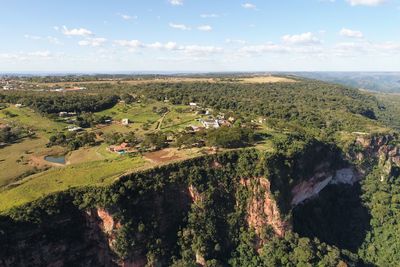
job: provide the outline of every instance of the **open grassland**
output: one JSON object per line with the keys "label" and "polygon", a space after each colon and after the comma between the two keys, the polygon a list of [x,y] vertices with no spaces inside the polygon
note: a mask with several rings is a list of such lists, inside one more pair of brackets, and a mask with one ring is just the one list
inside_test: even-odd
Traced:
{"label": "open grassland", "polygon": [[[54,168],[28,177],[14,184],[8,188],[4,188],[0,193],[0,212],[3,212],[13,207],[27,203],[49,194],[65,190],[71,188],[87,186],[104,186],[109,184],[124,174],[135,172],[153,167],[158,166],[199,156],[203,154],[207,154],[207,150],[196,148],[183,150],[179,150],[175,148],[169,148],[159,151],[146,153],[143,157],[139,155],[134,157],[124,156],[112,159],[108,159],[99,161],[94,161],[71,165],[61,168]],[[92,155],[95,151],[90,150],[83,153],[76,153],[82,157],[86,157],[83,155]],[[77,155],[71,155],[70,159],[75,157]]]}
{"label": "open grassland", "polygon": [[[11,106],[0,111],[0,123],[8,124],[9,123],[14,123],[34,130],[35,134],[35,138],[24,138],[15,143],[0,149],[0,187],[8,184],[23,176],[39,171],[44,168],[48,167],[31,160],[34,158],[42,157],[46,155],[59,153],[63,151],[59,148],[46,148],[46,144],[48,143],[48,138],[51,134],[61,130],[66,126],[65,124],[53,121],[35,112],[29,108],[18,108]],[[4,110],[12,113],[13,117],[5,116]]]}
{"label": "open grassland", "polygon": [[[33,129],[37,135],[43,135],[48,137],[52,134],[62,130],[68,125],[62,122],[57,122],[46,117],[38,113],[27,107],[19,108],[13,107],[15,106],[11,106],[7,108],[0,111],[0,121],[5,123],[9,122],[13,122],[24,126]],[[9,111],[8,112],[12,113],[14,117],[6,116],[5,112]]]}
{"label": "open grassland", "polygon": [[18,143],[10,145],[0,149],[0,187],[12,182],[20,176],[30,172],[33,172],[37,170],[33,165],[29,163],[30,157],[35,154],[40,154],[45,151],[45,146],[48,141],[44,138],[37,138],[33,139],[25,139]]}
{"label": "open grassland", "polygon": [[142,79],[120,80],[105,80],[89,81],[75,82],[41,83],[35,83],[39,88],[52,87],[60,87],[83,86],[93,84],[107,84],[114,85],[118,84],[137,85],[152,83],[193,83],[197,82],[212,83],[217,83],[234,82],[239,81],[245,83],[267,83],[290,82],[295,82],[295,80],[289,78],[274,76],[265,76],[261,75],[259,76],[240,78],[221,78],[199,77],[165,77],[150,79]]}
{"label": "open grassland", "polygon": [[[4,186],[24,177],[54,165],[43,160],[44,156],[49,155],[57,155],[65,153],[65,149],[58,147],[47,148],[46,145],[48,143],[50,135],[65,130],[67,124],[46,117],[26,107],[20,108],[14,106],[10,106],[0,112],[0,122],[6,124],[11,122],[26,127],[33,129],[35,133],[35,137],[31,139],[27,138],[23,139],[18,142],[0,149],[0,187]],[[192,125],[201,125],[195,118],[200,117],[191,111],[187,112],[180,112],[188,108],[187,106],[174,106],[170,104],[150,100],[145,103],[136,103],[128,105],[121,103],[110,109],[97,113],[99,115],[107,115],[112,117],[114,121],[113,124],[102,127],[95,131],[101,131],[105,133],[134,131],[138,137],[143,137],[145,133],[155,131],[160,122],[161,124],[159,129],[163,131],[175,131],[183,129],[187,126]],[[116,154],[106,151],[107,145],[102,143],[102,145],[93,147],[86,147],[69,153],[66,158],[68,165],[72,165],[108,159],[115,159],[120,157]],[[159,108],[163,106],[167,107],[171,111],[162,119],[163,116],[153,112],[153,107]],[[119,123],[124,118],[129,118],[131,123],[126,126]],[[5,111],[11,112],[12,116],[6,115]]]}
{"label": "open grassland", "polygon": [[118,154],[107,151],[107,145],[105,144],[101,144],[100,146],[90,147],[84,147],[74,151],[70,152],[67,157],[67,164],[70,165],[79,164],[85,162],[97,161],[101,160],[110,159],[116,159],[120,157]]}
{"label": "open grassland", "polygon": [[12,188],[5,190],[0,193],[0,212],[15,206],[21,205],[52,193],[62,191],[69,188],[86,186],[90,185],[97,186],[105,185],[109,184],[117,178],[128,171],[136,170],[152,166],[149,162],[145,161],[141,156],[132,158],[128,157],[122,157],[118,159],[88,162],[75,165],[68,166],[64,168],[55,168],[29,177],[21,181]]}
{"label": "open grassland", "polygon": [[[200,126],[200,123],[196,119],[200,117],[192,111],[188,110],[188,106],[170,105],[172,104],[149,100],[145,103],[139,103],[129,104],[120,103],[110,109],[98,113],[96,114],[111,116],[115,120],[113,124],[100,128],[104,133],[117,132],[125,132],[134,131],[139,136],[144,136],[145,133],[154,131],[158,129],[164,131],[174,131],[181,130],[190,125]],[[170,110],[165,116],[158,114],[153,111],[154,106],[155,108],[166,107]],[[130,121],[130,125],[123,125],[119,122],[124,118],[128,118]]]}
{"label": "open grassland", "polygon": [[[117,132],[127,132],[132,131],[136,132],[139,136],[143,136],[147,130],[155,130],[157,126],[158,122],[162,116],[152,111],[153,107],[160,107],[161,103],[154,101],[149,101],[149,103],[140,103],[128,104],[120,103],[110,109],[105,110],[96,114],[109,116],[113,118],[113,124],[100,128],[104,133]],[[129,119],[130,123],[129,125],[121,125],[121,120],[125,118]],[[143,129],[146,123],[147,128]]]}
{"label": "open grassland", "polygon": [[197,115],[192,111],[186,111],[184,110],[189,108],[186,106],[173,106],[163,120],[160,128],[161,130],[172,131],[180,130],[191,125],[196,126],[201,126],[201,123],[196,120],[201,116]]}
{"label": "open grassland", "polygon": [[172,83],[189,82],[187,83],[194,82],[217,82],[221,79],[217,78],[204,78],[198,77],[200,78],[178,77],[162,77],[164,78],[144,79],[118,80],[101,80],[93,81],[73,82],[69,82],[47,83],[37,83],[38,87],[43,87],[66,86],[72,86],[77,85],[83,86],[89,84],[109,84],[113,85],[120,84],[139,85],[149,83]]}
{"label": "open grassland", "polygon": [[121,120],[127,117],[131,121],[137,123],[141,123],[154,122],[158,120],[161,116],[153,112],[152,109],[154,107],[160,107],[161,103],[154,101],[150,101],[147,103],[139,103],[129,104],[119,103],[112,108],[96,113],[100,115],[105,115],[113,117],[114,120]]}
{"label": "open grassland", "polygon": [[239,81],[241,83],[256,83],[254,84],[263,83],[282,83],[282,82],[286,83],[288,82],[292,83],[293,82],[297,82],[293,79],[285,78],[286,77],[267,76],[254,76],[256,77],[240,78]]}

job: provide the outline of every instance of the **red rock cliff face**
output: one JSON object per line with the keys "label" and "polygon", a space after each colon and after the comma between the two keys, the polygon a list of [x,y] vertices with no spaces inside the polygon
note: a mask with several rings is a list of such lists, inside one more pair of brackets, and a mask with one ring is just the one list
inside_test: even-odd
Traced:
{"label": "red rock cliff face", "polygon": [[107,240],[108,241],[108,245],[110,249],[114,249],[113,248],[115,242],[116,232],[121,226],[119,222],[115,221],[111,214],[106,210],[102,208],[96,208],[98,209],[91,210],[86,212],[88,224],[90,228],[94,228],[95,227],[101,229],[102,233]]}
{"label": "red rock cliff face", "polygon": [[251,192],[251,196],[247,208],[247,221],[249,226],[254,228],[257,234],[261,235],[262,230],[267,226],[270,226],[274,231],[276,235],[280,236],[284,236],[285,232],[290,229],[290,224],[282,219],[279,209],[275,200],[271,197],[270,185],[269,181],[263,177],[256,177],[258,178],[246,179],[241,179],[240,183],[244,186]]}
{"label": "red rock cliff face", "polygon": [[[392,135],[374,136],[363,135],[356,138],[355,144],[360,146],[365,150],[361,152],[358,152],[354,155],[357,160],[361,162],[362,160],[370,158],[374,158],[378,159],[379,166],[382,168],[383,172],[386,176],[390,176],[392,173],[395,167],[400,167],[400,149],[399,145],[394,145],[393,142],[396,138]],[[386,177],[382,176],[382,180]]]}
{"label": "red rock cliff face", "polygon": [[[138,255],[134,259],[124,260],[120,260],[114,253],[114,249],[116,238],[117,231],[121,228],[121,224],[114,218],[110,212],[105,209],[101,208],[97,208],[86,212],[88,225],[90,229],[100,229],[102,233],[94,232],[92,235],[91,239],[99,239],[99,244],[102,248],[98,252],[102,259],[104,266],[110,266],[133,267],[144,267],[148,263],[146,257],[142,255]],[[104,238],[106,241],[108,242],[104,242]],[[103,242],[101,242],[102,238]]]}

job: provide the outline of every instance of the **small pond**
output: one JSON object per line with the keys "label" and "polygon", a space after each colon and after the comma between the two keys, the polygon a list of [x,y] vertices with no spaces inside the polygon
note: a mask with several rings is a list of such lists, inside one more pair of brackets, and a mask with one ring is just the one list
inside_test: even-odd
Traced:
{"label": "small pond", "polygon": [[64,164],[66,163],[65,156],[46,156],[44,159],[49,162],[60,164]]}

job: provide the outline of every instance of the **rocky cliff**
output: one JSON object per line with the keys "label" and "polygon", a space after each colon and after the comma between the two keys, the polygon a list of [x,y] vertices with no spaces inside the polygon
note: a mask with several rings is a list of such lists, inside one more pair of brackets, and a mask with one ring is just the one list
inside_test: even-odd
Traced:
{"label": "rocky cliff", "polygon": [[[191,262],[204,266],[212,265],[216,262],[226,265],[228,260],[240,244],[238,237],[246,233],[254,232],[253,248],[260,251],[274,237],[284,237],[293,230],[293,209],[315,198],[330,186],[343,185],[351,186],[364,176],[365,170],[344,157],[340,150],[329,145],[316,142],[309,145],[302,151],[290,156],[279,154],[263,154],[254,150],[236,151],[194,159],[122,177],[114,184],[106,188],[90,188],[79,190],[72,189],[61,194],[56,194],[9,212],[7,216],[0,216],[0,266],[167,266],[174,262]],[[395,138],[387,137],[358,138],[353,146],[364,149],[350,151],[347,157],[361,161],[366,158],[375,157],[386,173],[392,175],[398,170],[399,150],[393,143]]]}

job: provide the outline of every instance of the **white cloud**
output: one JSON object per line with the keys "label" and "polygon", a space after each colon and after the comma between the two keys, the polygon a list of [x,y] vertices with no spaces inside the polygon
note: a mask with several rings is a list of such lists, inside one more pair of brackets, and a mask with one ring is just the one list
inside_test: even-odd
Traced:
{"label": "white cloud", "polygon": [[288,43],[286,44],[301,45],[308,45],[321,43],[321,41],[315,36],[310,32],[305,32],[307,33],[304,33],[296,35],[284,35],[282,38],[283,42]]}
{"label": "white cloud", "polygon": [[23,36],[27,39],[34,40],[38,41],[36,40],[46,40],[51,43],[54,44],[58,44],[56,45],[62,44],[58,39],[58,38],[50,36],[44,37],[33,35],[26,34]]}
{"label": "white cloud", "polygon": [[201,31],[208,31],[206,32],[212,31],[212,27],[209,25],[202,25],[196,28]]}
{"label": "white cloud", "polygon": [[361,5],[368,6],[377,6],[382,4],[386,2],[386,0],[348,0],[346,1],[350,3],[350,5],[355,6]]}
{"label": "white cloud", "polygon": [[43,37],[32,35],[26,34],[23,36],[27,39],[36,40],[41,40],[42,38]]}
{"label": "white cloud", "polygon": [[81,46],[87,46],[98,47],[104,44],[107,40],[108,39],[102,38],[87,38],[87,39],[79,41],[78,44]]}
{"label": "white cloud", "polygon": [[154,42],[156,43],[149,44],[145,46],[149,48],[159,49],[163,49],[171,51],[174,50],[178,50],[179,48],[179,46],[174,42],[168,42],[164,44],[159,42]]}
{"label": "white cloud", "polygon": [[219,53],[223,51],[223,49],[219,47],[211,46],[190,45],[189,45],[188,46],[184,46],[179,49],[183,51],[183,52],[189,55],[196,56],[205,56],[211,54]]}
{"label": "white cloud", "polygon": [[192,45],[179,45],[174,42],[160,43],[162,42],[156,42],[149,44],[145,44],[137,40],[118,40],[113,43],[120,46],[129,48],[129,51],[134,52],[138,49],[153,49],[160,50],[169,51],[177,53],[181,53],[187,56],[207,56],[207,55],[220,53],[224,51],[221,47],[212,46]]}
{"label": "white cloud", "polygon": [[172,5],[178,6],[179,5],[183,5],[183,0],[169,0],[169,3]]}
{"label": "white cloud", "polygon": [[127,20],[137,19],[138,18],[137,16],[133,16],[125,14],[118,13],[117,15],[121,17],[122,19]]}
{"label": "white cloud", "polygon": [[60,42],[58,38],[50,36],[47,36],[46,38],[50,43],[60,45],[58,44],[62,44],[62,42]]}
{"label": "white cloud", "polygon": [[280,45],[271,43],[267,43],[267,44],[258,45],[246,46],[241,48],[240,51],[240,52],[251,53],[271,53],[269,52],[278,53],[285,53],[290,51],[291,50],[287,47]]}
{"label": "white cloud", "polygon": [[344,42],[338,43],[333,46],[331,50],[331,54],[338,56],[349,57],[364,56],[368,55],[383,56],[391,56],[400,55],[400,43],[390,42],[385,42],[379,43],[371,42],[361,39],[360,41],[354,42]]}
{"label": "white cloud", "polygon": [[200,17],[203,18],[216,18],[221,17],[217,14],[216,14],[210,13],[212,14],[201,14]]}
{"label": "white cloud", "polygon": [[229,39],[229,38],[225,40],[226,43],[231,44],[241,44],[243,45],[248,43],[247,41],[239,39]]}
{"label": "white cloud", "polygon": [[196,55],[194,56],[206,55],[221,52],[224,50],[220,47],[212,46],[190,45],[178,45],[177,43],[173,42],[168,42],[164,44],[159,42],[155,43],[149,44],[144,47],[146,47],[156,49],[172,51],[178,51],[188,55]]}
{"label": "white cloud", "polygon": [[114,43],[121,46],[130,48],[131,49],[135,49],[143,47],[143,43],[138,40],[115,40]]}
{"label": "white cloud", "polygon": [[24,52],[14,53],[4,53],[0,54],[0,59],[2,59],[8,61],[22,61],[35,60],[39,60],[43,59],[45,60],[53,58],[53,54],[49,51],[45,50],[45,51]]}
{"label": "white cloud", "polygon": [[79,28],[69,29],[65,26],[63,26],[62,29],[62,33],[67,36],[82,36],[86,37],[87,36],[93,35],[93,34],[90,30],[83,28]]}
{"label": "white cloud", "polygon": [[344,28],[340,31],[340,35],[343,36],[353,38],[363,38],[363,33],[361,31],[353,30],[345,28]]}
{"label": "white cloud", "polygon": [[256,9],[257,8],[256,5],[255,5],[251,3],[245,3],[241,5],[243,6],[242,7],[246,9]]}
{"label": "white cloud", "polygon": [[191,28],[183,24],[168,23],[170,24],[168,25],[172,28],[182,30],[191,30]]}
{"label": "white cloud", "polygon": [[49,51],[37,51],[35,52],[34,52],[26,53],[31,56],[43,58],[49,58],[51,56],[51,52]]}

